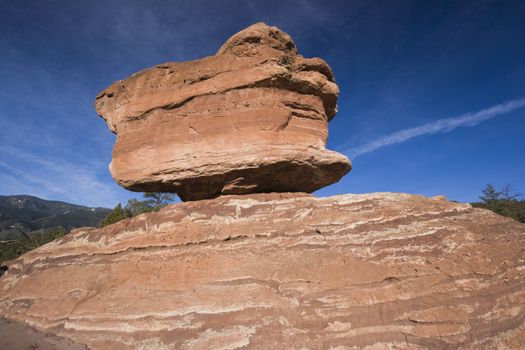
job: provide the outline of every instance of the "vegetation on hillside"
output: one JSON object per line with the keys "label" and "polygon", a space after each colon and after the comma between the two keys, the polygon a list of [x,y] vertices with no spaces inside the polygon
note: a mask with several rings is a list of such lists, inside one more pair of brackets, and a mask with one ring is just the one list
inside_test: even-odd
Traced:
{"label": "vegetation on hillside", "polygon": [[[23,230],[24,238],[15,240],[10,240],[0,241],[0,264],[5,261],[14,259],[22,254],[52,241],[69,233],[69,229],[57,228],[55,229],[43,229],[35,231]],[[144,193],[144,200],[130,199],[123,208],[120,203],[110,212],[106,216],[99,224],[100,227],[106,226],[124,219],[138,215],[142,213],[156,211],[174,201],[174,195],[163,193]],[[0,275],[2,274],[0,265]]]}
{"label": "vegetation on hillside", "polygon": [[16,258],[22,254],[54,240],[65,235],[69,231],[59,228],[61,229],[47,230],[41,230],[38,232],[32,232],[31,234],[20,240],[0,241],[0,263]]}
{"label": "vegetation on hillside", "polygon": [[47,200],[32,196],[26,195],[11,195],[7,196],[0,196],[0,241],[22,240],[30,235],[39,234],[43,231],[46,232],[62,228],[68,231],[72,229],[84,226],[96,226],[110,211],[109,209],[88,207],[59,201]]}
{"label": "vegetation on hillside", "polygon": [[124,208],[120,203],[100,222],[99,227],[103,227],[115,223],[124,219],[133,217],[142,213],[156,211],[169,204],[174,201],[174,196],[168,193],[153,192],[149,193],[144,193],[144,200],[130,199]]}
{"label": "vegetation on hillside", "polygon": [[489,184],[482,191],[482,195],[479,197],[481,202],[470,203],[475,207],[487,209],[503,216],[510,217],[520,222],[525,223],[525,200],[519,200],[520,194],[515,192],[510,185],[506,185],[498,192],[493,185]]}

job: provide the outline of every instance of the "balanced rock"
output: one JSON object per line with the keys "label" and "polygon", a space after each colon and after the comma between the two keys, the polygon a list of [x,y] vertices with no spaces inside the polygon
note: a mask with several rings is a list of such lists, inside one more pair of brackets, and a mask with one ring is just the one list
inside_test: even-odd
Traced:
{"label": "balanced rock", "polygon": [[174,62],[162,64],[139,72],[124,80],[116,82],[96,97],[96,110],[106,121],[110,129],[117,134],[110,170],[115,180],[125,188],[135,191],[176,192],[182,200],[196,200],[210,198],[223,194],[239,194],[261,192],[311,192],[337,181],[350,170],[351,164],[345,156],[325,149],[328,132],[327,124],[337,111],[338,88],[330,67],[320,58],[306,59],[299,55],[292,38],[277,28],[258,23],[236,34],[227,41],[214,56],[188,62]]}
{"label": "balanced rock", "polygon": [[81,229],[28,253],[9,263],[7,271],[0,279],[0,313],[7,317],[86,345],[91,349],[470,349],[525,349],[525,225],[485,210],[444,200],[404,194],[382,193],[315,198],[308,195],[282,193],[235,196],[171,205],[156,213],[148,213],[99,229]]}

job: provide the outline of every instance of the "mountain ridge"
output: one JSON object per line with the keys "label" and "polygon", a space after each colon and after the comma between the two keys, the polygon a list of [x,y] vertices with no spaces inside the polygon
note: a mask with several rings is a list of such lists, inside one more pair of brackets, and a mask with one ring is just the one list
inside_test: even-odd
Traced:
{"label": "mountain ridge", "polygon": [[0,241],[9,240],[16,240],[24,238],[36,231],[56,229],[62,228],[67,230],[84,226],[96,226],[110,211],[110,209],[99,207],[89,207],[56,200],[49,200],[30,195],[22,194],[20,195],[0,195]]}

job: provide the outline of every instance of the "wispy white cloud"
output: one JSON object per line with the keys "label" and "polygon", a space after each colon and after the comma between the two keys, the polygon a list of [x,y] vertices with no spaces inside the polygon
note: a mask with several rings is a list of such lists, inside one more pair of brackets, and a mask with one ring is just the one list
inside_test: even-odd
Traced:
{"label": "wispy white cloud", "polygon": [[360,156],[365,154],[370,153],[387,146],[402,143],[418,136],[429,135],[453,131],[457,128],[462,127],[471,127],[493,118],[503,115],[523,107],[525,107],[525,98],[523,98],[502,103],[476,112],[473,112],[450,118],[441,119],[418,126],[398,131],[388,135],[383,136],[361,145],[354,148],[351,148],[341,151],[349,155],[350,159],[355,159]]}
{"label": "wispy white cloud", "polygon": [[6,189],[3,183],[0,189],[7,194],[23,194],[30,188],[30,194],[42,196],[48,199],[59,199],[91,206],[101,206],[112,207],[119,201],[118,188],[115,184],[102,178],[105,171],[97,162],[87,160],[72,162],[62,158],[57,160],[24,151],[11,146],[5,146],[0,152],[5,161],[0,161],[0,169],[4,169],[0,174],[6,172],[21,180],[19,183],[10,180],[10,189]]}
{"label": "wispy white cloud", "polygon": [[48,191],[59,194],[65,195],[69,194],[67,192],[51,183],[40,178],[32,175],[22,170],[15,167],[4,162],[0,161],[0,166],[11,173],[17,177],[11,177],[11,179],[21,178],[31,183],[39,185],[45,187]]}

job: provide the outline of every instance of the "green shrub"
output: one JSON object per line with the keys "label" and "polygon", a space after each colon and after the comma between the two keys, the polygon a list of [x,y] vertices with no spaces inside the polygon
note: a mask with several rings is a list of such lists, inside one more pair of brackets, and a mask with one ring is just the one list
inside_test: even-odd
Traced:
{"label": "green shrub", "polygon": [[23,254],[38,247],[54,240],[67,234],[66,230],[59,228],[60,229],[46,230],[40,230],[29,233],[25,239],[0,242],[0,263],[5,261],[14,259]]}
{"label": "green shrub", "polygon": [[124,219],[133,217],[142,213],[156,211],[169,204],[174,201],[174,195],[167,193],[152,192],[143,194],[145,200],[140,201],[136,199],[130,199],[123,209],[120,203],[103,219],[99,225],[100,228],[117,222]]}
{"label": "green shrub", "polygon": [[518,200],[519,194],[514,192],[508,184],[499,191],[495,190],[494,186],[488,184],[485,189],[482,190],[483,195],[478,198],[482,201],[471,203],[474,207],[482,208],[490,210],[500,215],[512,218],[520,222],[525,223],[525,200]]}
{"label": "green shrub", "polygon": [[120,203],[100,222],[99,227],[103,227],[115,223],[124,219],[128,217],[127,216],[125,212],[122,208]]}

